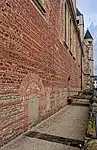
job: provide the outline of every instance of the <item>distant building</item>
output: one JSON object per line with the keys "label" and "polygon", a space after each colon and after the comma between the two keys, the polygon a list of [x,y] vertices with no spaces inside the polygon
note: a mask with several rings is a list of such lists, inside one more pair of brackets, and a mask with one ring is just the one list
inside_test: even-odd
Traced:
{"label": "distant building", "polygon": [[84,38],[84,45],[85,43],[84,48],[84,53],[86,58],[85,59],[85,82],[86,86],[85,84],[86,88],[93,88],[93,80],[94,70],[93,72],[94,68],[94,64],[93,51],[93,38],[89,30],[87,30]]}
{"label": "distant building", "polygon": [[83,42],[84,38],[84,17],[82,13],[77,9],[79,8],[76,8],[76,10],[77,18],[76,16],[77,20],[76,19],[77,23],[80,34],[81,41]]}
{"label": "distant building", "polygon": [[94,68],[94,64],[93,53],[93,38],[89,30],[88,29],[84,35],[84,18],[82,13],[77,9],[76,8],[77,18],[77,24],[79,29],[80,37],[82,42],[83,48],[83,53],[84,57],[82,57],[82,83],[83,89],[86,89],[93,88],[93,79],[94,71],[93,73]]}

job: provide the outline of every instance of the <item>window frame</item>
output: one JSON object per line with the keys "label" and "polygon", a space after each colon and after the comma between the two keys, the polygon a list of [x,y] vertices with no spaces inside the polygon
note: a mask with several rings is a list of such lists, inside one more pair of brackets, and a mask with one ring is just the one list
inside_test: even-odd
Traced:
{"label": "window frame", "polygon": [[72,26],[72,21],[70,16],[70,51],[73,51],[71,50],[72,46],[71,47],[72,43],[72,36],[71,38],[72,34],[71,32],[73,31],[71,30]]}
{"label": "window frame", "polygon": [[35,3],[35,4],[44,16],[45,12],[46,13],[44,6],[44,3],[42,4],[43,3],[39,0],[30,0]]}
{"label": "window frame", "polygon": [[65,2],[66,3],[62,2],[61,7],[61,39],[63,43],[66,43],[67,37],[67,29],[66,31],[67,27],[67,3]]}
{"label": "window frame", "polygon": [[79,24],[79,19],[76,20],[77,24],[78,26]]}
{"label": "window frame", "polygon": [[65,39],[64,39],[66,43],[67,37],[67,29],[66,31],[67,27],[67,3],[65,1],[65,30],[64,28],[65,32],[64,35],[65,33]]}

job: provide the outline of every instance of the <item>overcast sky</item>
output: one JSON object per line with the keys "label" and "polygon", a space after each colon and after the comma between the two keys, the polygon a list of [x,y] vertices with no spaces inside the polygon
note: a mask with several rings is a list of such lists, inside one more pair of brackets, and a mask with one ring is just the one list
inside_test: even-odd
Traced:
{"label": "overcast sky", "polygon": [[96,74],[97,76],[97,0],[77,0],[77,6],[78,8],[81,12],[82,13],[84,14],[85,26],[85,32],[87,28],[89,29],[94,39],[94,74]]}

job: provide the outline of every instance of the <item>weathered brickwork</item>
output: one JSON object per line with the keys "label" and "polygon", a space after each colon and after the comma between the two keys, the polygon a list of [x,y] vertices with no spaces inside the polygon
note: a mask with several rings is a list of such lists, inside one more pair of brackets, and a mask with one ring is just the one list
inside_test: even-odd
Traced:
{"label": "weathered brickwork", "polygon": [[32,1],[28,0],[2,0],[0,3],[0,145],[1,145],[28,129],[28,126],[35,124],[39,120],[40,120],[49,113],[54,111],[54,109],[64,106],[66,103],[67,92],[68,80],[68,76],[71,76],[70,84],[70,88],[73,89],[80,90],[80,68],[78,65],[78,59],[79,59],[76,48],[76,61],[73,57],[69,52],[68,47],[62,44],[59,39],[60,35],[60,5],[59,0],[54,1],[54,0],[46,2],[45,5],[46,14],[44,16],[38,9]]}

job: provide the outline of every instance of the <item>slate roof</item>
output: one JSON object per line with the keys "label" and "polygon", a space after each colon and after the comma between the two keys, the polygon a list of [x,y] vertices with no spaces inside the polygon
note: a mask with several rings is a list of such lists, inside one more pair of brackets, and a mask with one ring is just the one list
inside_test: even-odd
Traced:
{"label": "slate roof", "polygon": [[77,7],[76,10],[76,14],[77,16],[81,16],[82,14],[78,9]]}
{"label": "slate roof", "polygon": [[93,39],[93,38],[89,30],[87,30],[85,35],[84,38],[85,39],[89,39],[87,38]]}

